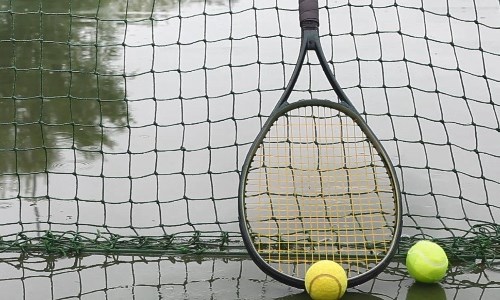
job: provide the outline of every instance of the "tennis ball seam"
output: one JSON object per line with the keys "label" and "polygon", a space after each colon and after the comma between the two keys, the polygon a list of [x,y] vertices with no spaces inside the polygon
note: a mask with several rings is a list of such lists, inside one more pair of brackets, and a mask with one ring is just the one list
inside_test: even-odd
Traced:
{"label": "tennis ball seam", "polygon": [[307,290],[310,292],[312,292],[312,288],[313,284],[318,278],[323,277],[328,277],[332,279],[337,283],[338,287],[338,291],[337,296],[335,299],[339,299],[342,291],[342,286],[339,280],[335,276],[328,274],[318,274],[311,280],[309,286]]}
{"label": "tennis ball seam", "polygon": [[430,259],[428,256],[424,255],[423,251],[419,250],[414,250],[418,256],[418,258],[422,260],[426,263],[432,266],[442,268],[440,267],[444,267],[448,265],[447,261],[444,260],[441,262]]}
{"label": "tennis ball seam", "polygon": [[[437,267],[444,267],[448,265],[448,261],[446,260],[440,261],[436,261],[425,255],[424,251],[423,251],[420,249],[413,248],[412,250],[411,248],[408,254],[419,256],[418,257],[418,259],[420,259],[426,263],[432,266]],[[443,250],[439,249],[435,249],[440,252]],[[446,254],[444,252],[445,256],[446,258]]]}

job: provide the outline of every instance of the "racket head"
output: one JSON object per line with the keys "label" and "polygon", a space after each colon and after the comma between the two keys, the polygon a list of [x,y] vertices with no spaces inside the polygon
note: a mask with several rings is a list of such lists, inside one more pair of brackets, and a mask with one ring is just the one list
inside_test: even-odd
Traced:
{"label": "racket head", "polygon": [[285,103],[272,113],[251,147],[242,170],[239,189],[239,223],[244,243],[254,261],[265,273],[286,284],[303,289],[305,274],[310,265],[319,260],[328,259],[335,261],[343,266],[348,276],[348,286],[355,286],[376,276],[386,267],[396,250],[401,233],[402,213],[400,189],[394,168],[381,144],[357,112],[348,105],[324,100],[302,100],[290,104]]}

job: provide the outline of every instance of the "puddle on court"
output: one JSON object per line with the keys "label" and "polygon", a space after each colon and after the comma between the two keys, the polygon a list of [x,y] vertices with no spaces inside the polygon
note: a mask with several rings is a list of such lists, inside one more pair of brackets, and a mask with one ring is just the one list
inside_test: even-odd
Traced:
{"label": "puddle on court", "polygon": [[[0,103],[0,221],[0,234],[15,234],[21,230],[78,230],[95,232],[105,225],[118,235],[153,235],[196,230],[238,232],[236,203],[238,174],[249,146],[277,101],[295,63],[300,36],[294,1],[280,1],[279,19],[274,2],[240,0],[227,3],[223,1],[180,1],[157,0],[153,11],[151,1],[71,1],[71,18],[68,5],[46,1],[13,1],[0,3],[0,79]],[[332,60],[340,83],[380,138],[396,165],[405,195],[405,213],[417,216],[404,219],[409,227],[419,226],[435,237],[446,234],[438,214],[455,229],[470,228],[466,218],[493,222],[500,219],[499,209],[477,209],[485,204],[499,205],[491,196],[500,193],[498,165],[499,133],[493,129],[499,122],[489,100],[498,102],[476,75],[481,72],[478,54],[465,50],[478,47],[478,41],[468,37],[477,35],[477,28],[457,19],[449,23],[437,1],[424,6],[437,13],[428,15],[426,28],[422,27],[422,12],[409,6],[380,8],[375,16],[365,7],[340,7],[330,10],[332,20],[345,20],[346,12],[353,14],[354,28],[350,21],[320,26],[327,58]],[[73,259],[44,260],[32,257],[21,264],[7,259],[0,266],[0,284],[11,299],[62,298],[67,297],[122,299],[134,298],[206,299],[208,294],[219,299],[303,299],[299,292],[268,279],[248,260],[224,259],[185,260],[178,258],[141,259],[134,257],[84,257],[75,269]],[[441,285],[442,289],[416,286],[396,267],[391,267],[378,279],[356,289],[347,299],[356,299],[354,292],[368,292],[376,299],[418,299],[423,293],[451,299],[489,299],[498,294],[498,273],[490,272],[455,276]],[[448,12],[467,20],[478,18],[488,26],[481,30],[481,46],[490,53],[500,53],[500,43],[493,29],[498,28],[498,14],[490,6],[471,8],[469,1],[454,1]],[[319,76],[319,68],[310,68],[300,79],[292,100],[309,97],[309,88],[317,98],[332,98],[327,82]],[[457,61],[450,58],[451,47],[438,41],[452,39],[459,47]],[[498,82],[500,66],[486,70],[486,74]],[[376,22],[380,35],[367,34]],[[453,201],[460,196],[467,200],[462,206]],[[421,232],[410,227],[405,233],[410,235]],[[458,78],[457,63],[464,72]],[[426,29],[429,41],[422,38]],[[484,183],[483,174],[492,181]],[[479,127],[469,126],[473,120]]]}
{"label": "puddle on court", "polygon": [[[48,259],[34,256],[20,259],[19,254],[10,254],[2,253],[0,260],[0,286],[3,298],[12,300],[43,299],[189,299],[275,299],[288,300],[311,299],[303,291],[289,287],[266,277],[251,260],[245,258],[229,257],[221,258],[206,256],[202,257],[190,256],[160,257],[110,256],[94,255],[77,258]],[[419,284],[407,276],[404,265],[393,263],[376,279],[350,289],[342,299],[348,300],[363,299],[401,299],[412,300],[428,298],[437,300],[454,299],[495,299],[500,289],[500,273],[489,270],[480,269],[462,274],[459,267],[452,267],[441,284]]]}

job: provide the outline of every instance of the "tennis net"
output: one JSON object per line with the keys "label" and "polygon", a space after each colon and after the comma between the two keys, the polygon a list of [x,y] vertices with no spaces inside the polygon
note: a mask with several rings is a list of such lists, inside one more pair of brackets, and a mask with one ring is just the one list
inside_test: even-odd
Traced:
{"label": "tennis net", "polygon": [[[280,96],[293,69],[300,41],[296,2],[287,0],[176,1],[170,0],[129,1],[11,1],[0,1],[0,212],[0,248],[4,251],[37,251],[63,255],[86,253],[148,254],[213,252],[225,255],[244,254],[237,221],[237,187],[242,163],[249,147]],[[426,1],[422,0],[373,1],[349,0],[343,1],[320,1],[320,35],[325,52],[342,87],[387,149],[401,181],[404,207],[404,225],[400,256],[415,239],[434,239],[444,247],[452,258],[492,260],[500,253],[500,171],[500,121],[500,3],[495,0]],[[329,98],[333,95],[317,61],[309,59],[290,99]]]}

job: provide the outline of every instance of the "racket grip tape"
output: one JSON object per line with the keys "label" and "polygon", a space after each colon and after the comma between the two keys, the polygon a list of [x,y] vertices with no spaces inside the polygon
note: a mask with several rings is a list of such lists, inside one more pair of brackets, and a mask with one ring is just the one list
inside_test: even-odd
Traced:
{"label": "racket grip tape", "polygon": [[305,28],[312,29],[318,28],[319,24],[319,19],[318,0],[299,0],[299,12],[300,22],[301,28]]}

